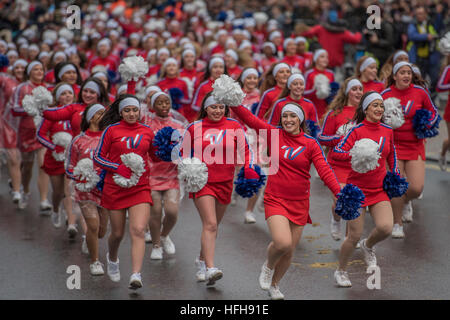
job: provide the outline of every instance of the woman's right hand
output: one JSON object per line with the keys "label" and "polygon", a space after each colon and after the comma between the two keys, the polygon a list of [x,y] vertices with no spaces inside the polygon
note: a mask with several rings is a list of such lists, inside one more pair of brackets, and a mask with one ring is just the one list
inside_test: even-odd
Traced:
{"label": "woman's right hand", "polygon": [[126,166],[122,164],[117,168],[116,173],[127,179],[131,178],[132,172],[132,170]]}

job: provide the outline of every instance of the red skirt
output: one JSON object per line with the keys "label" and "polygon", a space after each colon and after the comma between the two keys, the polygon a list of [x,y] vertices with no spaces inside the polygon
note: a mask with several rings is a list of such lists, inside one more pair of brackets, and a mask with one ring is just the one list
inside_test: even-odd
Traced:
{"label": "red skirt", "polygon": [[443,117],[444,121],[449,122],[450,122],[450,93],[449,96],[446,107],[444,113]]}
{"label": "red skirt", "polygon": [[0,148],[11,149],[17,148],[17,134],[15,130],[8,124],[8,122],[3,119],[1,115],[0,116]]}
{"label": "red skirt", "polygon": [[297,200],[284,199],[265,193],[264,197],[265,219],[267,220],[270,216],[277,215],[281,215],[287,218],[293,223],[297,225],[303,226],[307,224],[307,223],[311,224],[312,222],[309,213],[309,199]]}
{"label": "red skirt", "polygon": [[42,168],[47,175],[54,176],[61,175],[65,173],[64,165],[64,161],[58,161],[54,158],[52,153],[53,151],[49,149],[47,149],[44,158],[44,162]]}
{"label": "red skirt", "polygon": [[401,141],[403,142],[399,143],[394,142],[395,144],[396,151],[398,160],[418,160],[420,155],[422,161],[426,159],[425,153],[425,149],[424,140],[419,140],[419,142],[418,143],[414,142],[407,142]]}
{"label": "red skirt", "polygon": [[188,198],[194,199],[206,195],[210,195],[217,199],[220,203],[226,205],[230,203],[233,190],[233,180],[228,181],[218,182],[209,182],[199,191],[195,193],[190,193]]}
{"label": "red skirt", "polygon": [[109,210],[119,210],[128,208],[138,204],[145,203],[150,203],[150,205],[154,205],[151,197],[151,190],[149,184],[143,184],[139,185],[129,188],[123,188],[114,183],[107,183],[105,180],[101,201],[101,206]]}
{"label": "red skirt", "polygon": [[385,191],[381,188],[373,189],[369,189],[360,187],[365,197],[365,201],[362,205],[362,207],[370,206],[383,201],[390,201],[390,199]]}

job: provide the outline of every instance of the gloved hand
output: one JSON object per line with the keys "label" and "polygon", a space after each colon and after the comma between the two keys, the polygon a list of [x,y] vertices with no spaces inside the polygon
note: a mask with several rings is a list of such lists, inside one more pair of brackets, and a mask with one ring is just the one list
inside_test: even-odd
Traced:
{"label": "gloved hand", "polygon": [[257,181],[260,177],[258,173],[253,169],[249,167],[245,167],[244,170],[244,178],[247,179],[257,179]]}
{"label": "gloved hand", "polygon": [[132,170],[126,166],[122,164],[117,168],[116,173],[127,179],[129,179],[130,178],[132,174]]}

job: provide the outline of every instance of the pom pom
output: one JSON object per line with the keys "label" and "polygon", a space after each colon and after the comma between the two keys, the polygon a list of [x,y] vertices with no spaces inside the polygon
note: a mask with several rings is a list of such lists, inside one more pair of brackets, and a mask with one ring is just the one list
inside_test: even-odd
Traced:
{"label": "pom pom", "polygon": [[440,52],[444,55],[449,55],[450,53],[450,32],[447,32],[444,36],[444,37],[440,39],[439,44],[439,48]]}
{"label": "pom pom", "polygon": [[246,96],[239,84],[229,76],[222,74],[219,78],[215,80],[214,84],[212,86],[213,90],[212,94],[214,98],[218,103],[227,105],[228,106],[237,106],[241,105],[243,100]]}
{"label": "pom pom", "polygon": [[234,183],[236,186],[235,190],[238,195],[245,198],[249,198],[258,193],[259,189],[265,184],[266,176],[258,165],[254,165],[253,170],[259,175],[259,179],[246,179],[244,175],[244,167],[242,167],[238,174],[236,181]]}
{"label": "pom pom", "polygon": [[129,153],[127,154],[123,154],[120,156],[123,164],[132,170],[131,178],[127,179],[117,174],[113,174],[113,178],[116,184],[124,188],[129,188],[136,185],[139,182],[140,178],[145,171],[145,167],[143,159],[140,155],[133,153]]}
{"label": "pom pom", "polygon": [[314,121],[310,120],[306,120],[307,128],[308,126],[309,133],[312,137],[317,138],[317,136],[319,133],[321,129],[320,128]]}
{"label": "pom pom", "polygon": [[321,99],[325,99],[329,96],[331,91],[330,82],[329,78],[322,74],[318,74],[314,79],[314,85],[315,91],[317,98]]}
{"label": "pom pom", "polygon": [[[172,162],[172,153],[175,146],[179,143],[181,136],[178,130],[173,129],[170,125],[159,130],[154,137],[153,144],[157,149],[155,153],[157,157],[164,161],[168,162]],[[177,159],[178,155],[174,155]]]}
{"label": "pom pom", "polygon": [[352,122],[349,122],[340,126],[336,132],[337,135],[344,136],[348,134],[355,126],[356,125],[355,122],[351,121]]}
{"label": "pom pom", "polygon": [[52,151],[52,155],[57,162],[61,162],[65,161],[65,154],[64,152],[58,153],[56,151]]}
{"label": "pom pom", "polygon": [[399,175],[388,171],[383,181],[383,189],[385,190],[389,197],[391,199],[395,197],[400,197],[404,194],[405,194],[408,188],[409,184],[406,180],[407,179],[403,178]]}
{"label": "pom pom", "polygon": [[341,191],[337,196],[336,206],[335,213],[340,216],[345,220],[354,220],[360,216],[360,210],[361,206],[365,199],[363,192],[356,186],[352,184],[347,184]]}
{"label": "pom pom", "polygon": [[123,63],[119,66],[118,70],[122,78],[127,82],[131,80],[138,81],[140,78],[145,76],[148,72],[148,64],[143,57],[139,56],[128,57],[123,59]]}
{"label": "pom pom", "polygon": [[38,116],[40,113],[37,107],[36,107],[33,95],[25,95],[22,101],[22,106],[26,113],[31,117]]}
{"label": "pom pom", "polygon": [[99,176],[100,177],[100,181],[97,183],[96,187],[99,191],[103,191],[104,183],[104,181],[106,174],[107,171],[103,169],[102,171],[101,169],[101,172]]}
{"label": "pom pom", "polygon": [[176,110],[179,110],[181,106],[181,100],[184,96],[184,95],[181,89],[173,87],[175,88],[169,88],[169,94],[171,98],[172,102],[172,108]]}
{"label": "pom pom", "polygon": [[394,129],[396,129],[400,127],[404,124],[404,116],[401,104],[400,105],[400,100],[394,97],[392,97],[385,100],[384,99],[384,104],[385,110],[383,116],[383,122],[388,125],[392,127]]}
{"label": "pom pom", "polygon": [[0,54],[0,68],[7,67],[9,64],[9,60],[7,56],[2,54]]}
{"label": "pom pom", "polygon": [[95,172],[93,161],[89,158],[86,158],[79,160],[73,171],[74,176],[78,177],[78,180],[83,181],[87,181],[85,182],[76,183],[75,187],[82,192],[90,192],[98,184],[101,179],[97,174],[96,170]]}
{"label": "pom pom", "polygon": [[377,142],[367,138],[356,141],[353,147],[350,151],[351,159],[351,165],[353,170],[359,173],[365,173],[369,171],[373,170],[379,166],[378,161],[381,155],[378,150],[379,146]]}
{"label": "pom pom", "polygon": [[328,97],[326,99],[327,104],[330,104],[336,95],[340,87],[339,83],[334,81],[330,83],[330,93]]}
{"label": "pom pom", "polygon": [[38,116],[34,116],[33,119],[34,124],[36,128],[39,128],[43,120],[43,118],[41,116],[37,115]]}
{"label": "pom pom", "polygon": [[52,139],[53,143],[62,147],[67,148],[70,144],[73,138],[71,134],[63,131],[62,131],[55,133],[52,137]]}
{"label": "pom pom", "polygon": [[49,105],[53,104],[53,97],[50,91],[48,91],[45,87],[41,86],[38,86],[32,90],[32,93],[35,103],[36,106],[41,112],[47,109]]}
{"label": "pom pom", "polygon": [[413,127],[415,131],[415,135],[416,135],[418,139],[422,139],[429,138],[439,135],[439,123],[441,120],[440,114],[434,124],[431,127],[429,120],[432,115],[430,111],[425,109],[420,109],[416,111],[413,120]]}
{"label": "pom pom", "polygon": [[178,165],[178,177],[181,182],[183,182],[185,190],[188,192],[197,192],[201,190],[206,184],[208,179],[208,169],[205,163],[202,163],[196,156],[191,158],[184,158]]}

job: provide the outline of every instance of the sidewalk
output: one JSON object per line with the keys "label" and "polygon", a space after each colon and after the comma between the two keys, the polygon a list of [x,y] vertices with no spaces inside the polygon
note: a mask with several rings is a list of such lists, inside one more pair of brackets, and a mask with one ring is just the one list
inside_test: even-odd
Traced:
{"label": "sidewalk", "polygon": [[[439,135],[430,139],[426,139],[426,156],[427,160],[438,161],[442,146],[442,142],[448,137],[447,126],[444,120],[441,120],[439,127]],[[444,110],[447,102],[447,100],[443,100],[439,98],[435,99],[435,103],[441,117],[443,117]],[[447,96],[446,92],[444,97]]]}

